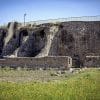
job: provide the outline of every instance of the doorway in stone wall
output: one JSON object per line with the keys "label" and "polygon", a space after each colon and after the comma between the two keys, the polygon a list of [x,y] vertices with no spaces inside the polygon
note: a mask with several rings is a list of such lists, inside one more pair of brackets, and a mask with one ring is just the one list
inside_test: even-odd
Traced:
{"label": "doorway in stone wall", "polygon": [[81,66],[81,61],[79,55],[75,55],[75,53],[72,59],[72,63],[73,67],[78,68],[82,67]]}

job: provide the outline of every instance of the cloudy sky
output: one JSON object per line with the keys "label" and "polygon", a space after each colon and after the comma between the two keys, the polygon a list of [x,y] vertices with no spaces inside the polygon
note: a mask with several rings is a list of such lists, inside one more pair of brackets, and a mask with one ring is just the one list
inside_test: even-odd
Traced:
{"label": "cloudy sky", "polygon": [[93,16],[100,15],[100,0],[0,0],[0,24],[4,24],[10,21],[16,21],[23,22],[23,17],[24,13],[28,14],[26,16],[26,21],[28,21],[43,20],[50,19],[65,18],[69,17],[86,16]]}

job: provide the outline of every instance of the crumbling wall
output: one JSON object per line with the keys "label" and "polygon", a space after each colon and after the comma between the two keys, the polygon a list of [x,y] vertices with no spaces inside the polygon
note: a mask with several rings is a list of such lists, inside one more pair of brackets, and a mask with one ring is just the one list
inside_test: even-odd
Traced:
{"label": "crumbling wall", "polygon": [[[73,66],[77,67],[84,66],[85,62],[85,58],[87,55],[91,55],[91,54],[100,56],[100,21],[68,21],[70,22],[65,22],[53,24],[49,23],[39,25],[22,27],[16,27],[12,36],[5,46],[4,43],[5,43],[5,39],[7,36],[8,31],[7,33],[4,29],[3,32],[0,28],[0,55],[5,56],[11,56],[13,55],[15,57],[31,57],[56,56],[71,56],[73,59]],[[8,29],[10,27],[9,25]],[[4,35],[5,34],[7,35]]]}
{"label": "crumbling wall", "polygon": [[59,25],[59,30],[57,34],[56,34],[54,38],[55,38],[52,43],[52,45],[49,55],[58,56],[58,55],[61,56],[71,56],[73,59],[73,65],[76,66],[84,66],[85,57],[88,55],[92,54],[96,55],[100,55],[100,35],[99,37],[100,33],[100,24],[99,20],[98,22],[94,21],[96,22],[89,21],[91,22],[75,21],[73,22],[69,21],[71,22],[64,22]]}

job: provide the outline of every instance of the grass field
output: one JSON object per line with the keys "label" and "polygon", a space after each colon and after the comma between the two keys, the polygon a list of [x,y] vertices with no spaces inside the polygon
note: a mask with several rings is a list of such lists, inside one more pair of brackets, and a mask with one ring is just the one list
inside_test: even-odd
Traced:
{"label": "grass field", "polygon": [[0,100],[100,100],[100,69],[88,69],[84,71],[80,71],[79,73],[71,73],[71,74],[67,72],[62,74],[57,75],[56,76],[55,71],[35,71],[29,70],[31,71],[21,70],[20,71],[14,70],[7,70],[1,69],[0,72]]}

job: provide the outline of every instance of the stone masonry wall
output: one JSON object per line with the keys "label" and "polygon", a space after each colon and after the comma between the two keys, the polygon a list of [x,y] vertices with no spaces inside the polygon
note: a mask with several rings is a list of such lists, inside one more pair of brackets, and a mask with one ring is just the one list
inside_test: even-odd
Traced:
{"label": "stone masonry wall", "polygon": [[84,64],[86,67],[100,67],[100,56],[86,56]]}
{"label": "stone masonry wall", "polygon": [[[23,57],[17,58],[10,58],[0,59],[0,66],[3,67],[7,66],[15,68],[20,67],[24,68],[23,67],[34,69],[44,68],[43,69],[53,68],[57,69],[55,68],[64,69],[65,69],[69,67],[71,67],[71,61],[72,61],[70,57],[64,56],[60,57],[60,56],[57,57],[45,57],[37,58],[31,57],[27,57],[21,58]],[[69,63],[70,61],[70,65]]]}

